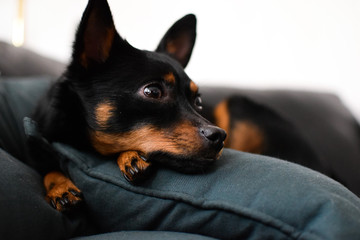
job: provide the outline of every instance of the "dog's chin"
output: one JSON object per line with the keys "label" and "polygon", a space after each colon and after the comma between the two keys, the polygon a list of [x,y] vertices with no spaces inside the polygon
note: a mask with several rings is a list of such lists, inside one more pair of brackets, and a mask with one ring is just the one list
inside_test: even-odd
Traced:
{"label": "dog's chin", "polygon": [[169,153],[158,151],[160,152],[155,152],[149,153],[149,160],[153,162],[180,172],[192,174],[201,173],[205,172],[209,167],[213,165],[216,160],[220,157],[222,150],[217,154],[213,156],[193,156],[177,155]]}

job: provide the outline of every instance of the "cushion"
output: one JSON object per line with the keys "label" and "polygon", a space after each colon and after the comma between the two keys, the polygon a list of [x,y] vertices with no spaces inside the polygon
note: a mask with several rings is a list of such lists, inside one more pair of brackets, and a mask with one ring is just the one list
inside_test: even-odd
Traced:
{"label": "cushion", "polygon": [[6,78],[2,77],[0,80],[0,114],[1,118],[0,123],[0,147],[21,161],[27,162],[29,159],[26,143],[26,138],[23,126],[23,117],[30,116],[38,101],[43,95],[45,90],[46,90],[54,79],[49,77],[17,78]]}
{"label": "cushion", "polygon": [[54,148],[67,158],[63,163],[64,169],[75,183],[82,191],[91,217],[101,231],[108,232],[126,230],[149,230],[193,233],[221,239],[350,239],[354,236],[360,236],[360,199],[338,183],[319,173],[298,165],[272,158],[225,149],[219,161],[205,174],[186,175],[167,169],[160,168],[145,181],[138,185],[132,185],[123,178],[115,160],[79,151],[69,146],[59,143],[53,143]]}
{"label": "cushion", "polygon": [[81,213],[72,216],[61,214],[50,206],[44,199],[45,193],[42,181],[42,177],[35,171],[4,151],[0,147],[0,239],[37,239],[41,240],[54,239],[64,239],[81,234],[91,233],[93,228],[87,223],[87,218],[85,214]]}
{"label": "cushion", "polygon": [[182,240],[186,239],[197,240],[216,240],[213,238],[211,238],[199,235],[190,234],[175,232],[153,231],[124,231],[120,232],[115,232],[102,234],[83,237],[73,238],[73,240],[127,240],[131,239],[138,240],[161,240],[159,239],[168,240]]}

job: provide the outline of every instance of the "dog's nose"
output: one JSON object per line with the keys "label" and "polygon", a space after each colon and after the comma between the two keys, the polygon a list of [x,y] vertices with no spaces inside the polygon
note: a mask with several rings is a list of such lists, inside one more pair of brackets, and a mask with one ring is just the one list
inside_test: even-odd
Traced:
{"label": "dog's nose", "polygon": [[222,129],[218,127],[210,125],[207,126],[200,129],[201,134],[215,147],[217,148],[221,148],[219,150],[223,147],[223,143],[226,137],[226,132]]}

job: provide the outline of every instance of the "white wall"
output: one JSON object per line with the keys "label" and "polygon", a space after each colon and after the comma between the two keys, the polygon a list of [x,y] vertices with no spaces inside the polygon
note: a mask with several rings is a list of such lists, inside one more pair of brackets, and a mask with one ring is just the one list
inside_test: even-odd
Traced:
{"label": "white wall", "polygon": [[[133,46],[143,49],[154,49],[162,36],[170,25],[179,18],[188,13],[195,13],[198,18],[198,36],[192,58],[187,70],[188,74],[197,82],[201,84],[221,85],[257,88],[279,88],[330,91],[337,93],[360,120],[360,37],[360,0],[227,0],[221,1],[209,0],[205,1],[183,0],[179,1],[159,0],[133,0],[129,1],[109,0],[118,30]],[[26,0],[26,39],[25,46],[46,55],[65,61],[69,58],[74,31],[87,2],[86,0],[63,0],[59,1],[39,0]],[[15,0],[0,0],[0,39],[11,41],[12,19],[15,14]]]}

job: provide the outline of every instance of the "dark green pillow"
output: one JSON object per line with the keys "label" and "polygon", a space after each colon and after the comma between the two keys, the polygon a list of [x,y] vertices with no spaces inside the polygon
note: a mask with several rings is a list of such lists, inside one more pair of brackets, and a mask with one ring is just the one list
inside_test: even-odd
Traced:
{"label": "dark green pillow", "polygon": [[54,79],[47,77],[19,78],[4,78],[0,77],[0,147],[16,158],[24,162],[29,162],[30,160],[26,143],[26,138],[23,126],[23,118],[31,115],[39,99],[44,95],[50,84]]}
{"label": "dark green pillow", "polygon": [[63,161],[63,166],[74,182],[82,191],[91,216],[102,231],[107,232],[126,230],[151,230],[195,233],[211,237],[225,239],[352,239],[360,237],[360,201],[356,196],[341,185],[319,173],[291,163],[267,157],[225,149],[221,158],[207,173],[198,175],[187,175],[160,168],[140,185],[132,185],[123,178],[115,160],[79,151],[64,144],[56,143],[52,145],[69,160]]}
{"label": "dark green pillow", "polygon": [[119,232],[115,232],[96,235],[81,237],[77,238],[73,238],[73,240],[184,240],[188,239],[195,240],[214,240],[216,239],[198,235],[190,234],[177,232],[155,231],[123,231]]}

